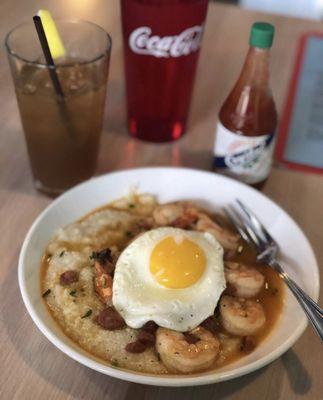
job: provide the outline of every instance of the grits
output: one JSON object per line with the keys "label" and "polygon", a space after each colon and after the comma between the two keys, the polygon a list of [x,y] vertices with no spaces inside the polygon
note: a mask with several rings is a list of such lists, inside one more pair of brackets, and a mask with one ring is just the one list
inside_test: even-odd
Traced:
{"label": "grits", "polygon": [[[148,230],[154,227],[153,213],[158,205],[153,196],[145,194],[140,195],[132,194],[94,211],[81,219],[64,228],[59,229],[46,248],[42,263],[41,289],[46,303],[51,314],[58,323],[67,336],[88,352],[113,366],[153,374],[165,374],[170,372],[162,362],[155,346],[149,347],[140,353],[133,353],[126,350],[126,345],[136,340],[139,330],[127,327],[111,331],[103,329],[97,322],[96,318],[101,311],[112,303],[104,304],[95,291],[94,284],[95,274],[93,252],[98,252],[105,248],[109,248],[113,257],[118,257],[124,248],[142,231]],[[267,324],[256,339],[258,343],[270,330],[277,318],[282,306],[282,288],[279,278],[268,268],[261,268],[266,280],[268,292],[261,292],[259,299],[263,304],[267,318]],[[220,343],[220,353],[211,368],[219,367],[243,356],[240,337],[233,336],[221,330],[216,336]],[[78,280],[68,285],[61,284],[60,277],[67,270],[77,272]],[[238,261],[250,261],[255,257],[246,249],[245,259],[238,256]],[[276,297],[271,296],[269,291],[274,287],[276,291]],[[274,307],[275,313],[271,311]]]}

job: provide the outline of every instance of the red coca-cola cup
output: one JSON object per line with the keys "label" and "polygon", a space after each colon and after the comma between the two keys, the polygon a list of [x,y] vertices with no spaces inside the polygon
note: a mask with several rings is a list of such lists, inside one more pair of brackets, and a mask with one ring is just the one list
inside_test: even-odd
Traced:
{"label": "red coca-cola cup", "polygon": [[165,142],[175,140],[181,137],[185,131],[197,63],[207,10],[208,0],[121,0],[122,19],[124,44],[128,120],[129,131],[132,136],[144,140],[156,142]]}

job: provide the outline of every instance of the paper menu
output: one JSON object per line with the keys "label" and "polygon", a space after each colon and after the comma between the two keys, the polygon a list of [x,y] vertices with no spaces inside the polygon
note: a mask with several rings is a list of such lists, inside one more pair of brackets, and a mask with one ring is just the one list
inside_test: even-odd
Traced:
{"label": "paper menu", "polygon": [[323,173],[323,34],[307,34],[301,39],[296,60],[295,67],[291,81],[280,125],[276,153],[278,160],[290,167],[307,171],[314,172]]}

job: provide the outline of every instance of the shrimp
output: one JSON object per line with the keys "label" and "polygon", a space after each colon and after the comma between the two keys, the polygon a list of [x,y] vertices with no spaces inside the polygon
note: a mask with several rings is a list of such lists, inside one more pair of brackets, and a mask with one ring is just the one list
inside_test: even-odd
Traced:
{"label": "shrimp", "polygon": [[157,225],[162,226],[172,226],[184,229],[191,229],[203,232],[208,232],[213,235],[226,250],[231,250],[236,251],[239,243],[239,235],[232,232],[226,228],[223,227],[214,221],[206,214],[200,211],[191,204],[193,203],[182,201],[184,202],[179,202],[169,203],[156,207],[153,214],[154,219]]}
{"label": "shrimp", "polygon": [[258,294],[264,284],[265,279],[263,275],[257,270],[244,264],[235,262],[229,262],[225,262],[225,267],[224,271],[227,284],[228,284],[234,288],[234,295],[238,297],[249,298],[254,296]]}
{"label": "shrimp", "polygon": [[156,207],[153,213],[153,217],[155,221],[158,225],[163,226],[169,225],[175,221],[178,218],[182,217],[182,216],[184,212],[184,208],[181,204],[175,203],[170,203]]}
{"label": "shrimp", "polygon": [[236,250],[238,246],[239,242],[239,235],[221,226],[210,218],[210,217],[203,213],[198,213],[198,220],[196,226],[196,230],[204,232],[208,232],[214,236],[219,242],[225,250]]}
{"label": "shrimp", "polygon": [[156,335],[156,349],[160,356],[162,361],[169,370],[176,372],[189,373],[206,369],[212,365],[218,355],[220,347],[220,341],[210,332],[200,326],[190,332],[190,336],[192,335],[197,339],[195,343],[187,341],[183,333],[163,328],[158,328]]}
{"label": "shrimp", "polygon": [[192,228],[192,224],[198,219],[197,210],[188,202],[175,202],[173,203],[169,203],[156,207],[153,213],[153,217],[157,225],[162,226],[172,226],[185,229],[186,228]]}
{"label": "shrimp", "polygon": [[265,313],[263,307],[257,301],[227,296],[222,296],[220,303],[220,312],[222,324],[227,331],[232,334],[245,336],[254,334],[262,328],[266,321]]}
{"label": "shrimp", "polygon": [[94,264],[95,275],[96,275],[94,279],[94,284],[95,290],[100,298],[104,303],[106,303],[112,299],[112,287],[113,281],[111,275],[107,273],[103,267],[97,259]]}

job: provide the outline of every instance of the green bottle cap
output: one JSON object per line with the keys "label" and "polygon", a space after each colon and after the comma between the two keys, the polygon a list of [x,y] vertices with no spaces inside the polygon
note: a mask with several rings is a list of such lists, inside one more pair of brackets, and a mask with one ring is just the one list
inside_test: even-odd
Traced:
{"label": "green bottle cap", "polygon": [[272,46],[274,34],[274,26],[268,23],[264,22],[255,22],[252,26],[250,34],[249,44],[254,47],[263,48],[269,48]]}

